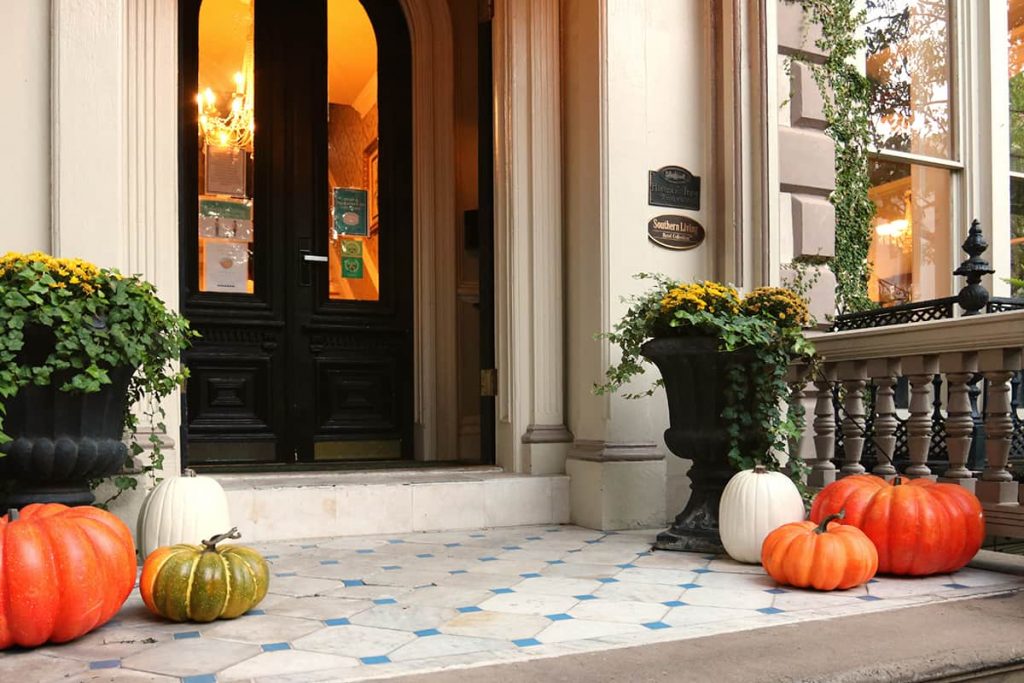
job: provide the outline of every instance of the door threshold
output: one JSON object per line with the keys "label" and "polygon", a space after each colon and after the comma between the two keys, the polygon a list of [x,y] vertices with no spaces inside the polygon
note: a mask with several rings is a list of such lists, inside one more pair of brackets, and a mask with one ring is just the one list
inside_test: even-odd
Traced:
{"label": "door threshold", "polygon": [[275,474],[328,472],[359,472],[378,471],[475,468],[480,467],[492,468],[496,466],[477,462],[452,460],[436,461],[393,460],[351,460],[351,461],[275,463],[247,463],[243,464],[223,463],[186,465],[198,474]]}
{"label": "door threshold", "polygon": [[495,479],[516,479],[531,476],[506,473],[497,466],[471,466],[427,467],[383,470],[256,473],[213,474],[225,490],[323,488],[375,485],[404,485],[442,483],[475,483]]}

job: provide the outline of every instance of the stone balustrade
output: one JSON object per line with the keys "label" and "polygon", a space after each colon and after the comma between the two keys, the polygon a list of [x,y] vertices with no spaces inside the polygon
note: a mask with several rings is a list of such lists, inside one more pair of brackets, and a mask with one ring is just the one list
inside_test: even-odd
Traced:
{"label": "stone balustrade", "polygon": [[[796,396],[813,399],[813,416],[806,414],[808,428],[813,431],[814,455],[807,484],[821,488],[839,477],[867,472],[890,479],[898,475],[910,478],[925,477],[970,488],[984,505],[990,535],[1024,537],[1024,486],[1014,479],[1010,460],[1011,448],[1024,449],[1024,426],[1011,395],[1013,378],[1021,371],[1024,346],[1024,311],[1011,312],[814,335],[812,339],[823,362],[811,375],[801,369],[809,384]],[[902,381],[909,385],[909,398],[902,409],[897,407],[896,392]],[[903,461],[896,457],[898,446],[906,456]]]}

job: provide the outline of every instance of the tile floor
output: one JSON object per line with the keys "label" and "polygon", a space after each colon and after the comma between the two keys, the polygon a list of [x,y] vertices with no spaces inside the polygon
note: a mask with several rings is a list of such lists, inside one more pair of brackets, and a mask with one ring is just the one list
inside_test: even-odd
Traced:
{"label": "tile floor", "polygon": [[273,566],[270,593],[258,607],[239,619],[205,624],[175,624],[150,616],[135,592],[112,622],[73,643],[0,654],[0,681],[181,681],[195,683],[235,681],[344,681],[618,647],[875,611],[1023,588],[1024,578],[973,569],[922,579],[877,578],[865,586],[847,591],[823,594],[777,586],[758,566],[741,565],[723,557],[649,550],[655,532],[603,533],[567,526],[317,539],[255,545]]}

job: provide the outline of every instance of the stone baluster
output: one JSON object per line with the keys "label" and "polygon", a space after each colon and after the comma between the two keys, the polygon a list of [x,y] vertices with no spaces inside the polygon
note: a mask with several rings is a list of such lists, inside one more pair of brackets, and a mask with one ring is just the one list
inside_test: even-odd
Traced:
{"label": "stone baluster", "polygon": [[949,465],[945,473],[938,480],[945,483],[956,483],[974,492],[975,482],[972,472],[966,467],[973,439],[974,423],[968,385],[977,370],[977,354],[972,352],[942,354],[939,358],[939,369],[946,376],[947,386],[947,416],[945,421],[946,443]]}
{"label": "stone baluster", "polygon": [[[803,363],[799,364],[791,364],[787,369],[786,381],[790,388],[790,394],[785,408],[803,427],[798,436],[791,437],[788,444],[788,455],[790,462],[794,459],[806,460],[810,457],[808,438],[809,431],[806,426],[807,407],[806,403],[812,392],[808,391],[808,376],[811,368],[809,364]],[[789,462],[785,471],[790,472]]]}
{"label": "stone baluster", "polygon": [[933,355],[926,356],[911,356],[904,359],[902,365],[904,373],[908,376],[911,388],[910,415],[907,424],[909,457],[910,463],[905,470],[905,475],[913,478],[926,477],[935,478],[927,464],[931,441],[933,408],[932,404],[933,380],[938,371],[938,357]]}
{"label": "stone baluster", "polygon": [[866,435],[864,392],[867,382],[866,361],[845,361],[837,364],[837,376],[841,382],[845,393],[843,403],[844,415],[841,426],[843,437],[844,461],[840,471],[843,476],[865,473],[865,468],[860,462]]}
{"label": "stone baluster", "polygon": [[984,503],[1015,503],[1018,499],[1018,488],[1006,466],[1008,461],[1013,429],[1013,423],[1011,413],[1010,381],[1014,372],[1021,368],[1021,349],[998,349],[979,353],[979,368],[988,382],[988,392],[985,403],[986,466],[976,486],[977,495]]}
{"label": "stone baluster", "polygon": [[808,476],[808,486],[816,488],[821,488],[836,480],[836,468],[832,461],[835,453],[835,437],[836,425],[832,394],[832,385],[835,380],[835,367],[827,362],[821,369],[819,375],[813,380],[816,396],[813,425],[815,454],[815,461]]}
{"label": "stone baluster", "polygon": [[877,461],[871,473],[889,480],[895,478],[897,471],[893,464],[895,455],[898,425],[893,388],[901,374],[901,364],[899,359],[875,359],[867,362],[867,372],[876,386],[874,409],[874,434],[873,439]]}

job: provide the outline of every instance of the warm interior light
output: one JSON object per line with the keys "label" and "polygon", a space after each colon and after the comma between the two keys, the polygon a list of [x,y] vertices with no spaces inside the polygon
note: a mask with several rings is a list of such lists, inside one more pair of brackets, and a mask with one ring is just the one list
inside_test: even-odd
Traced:
{"label": "warm interior light", "polygon": [[893,221],[877,225],[875,229],[876,234],[881,237],[896,238],[902,237],[909,229],[910,225],[908,221],[904,219],[898,219]]}

